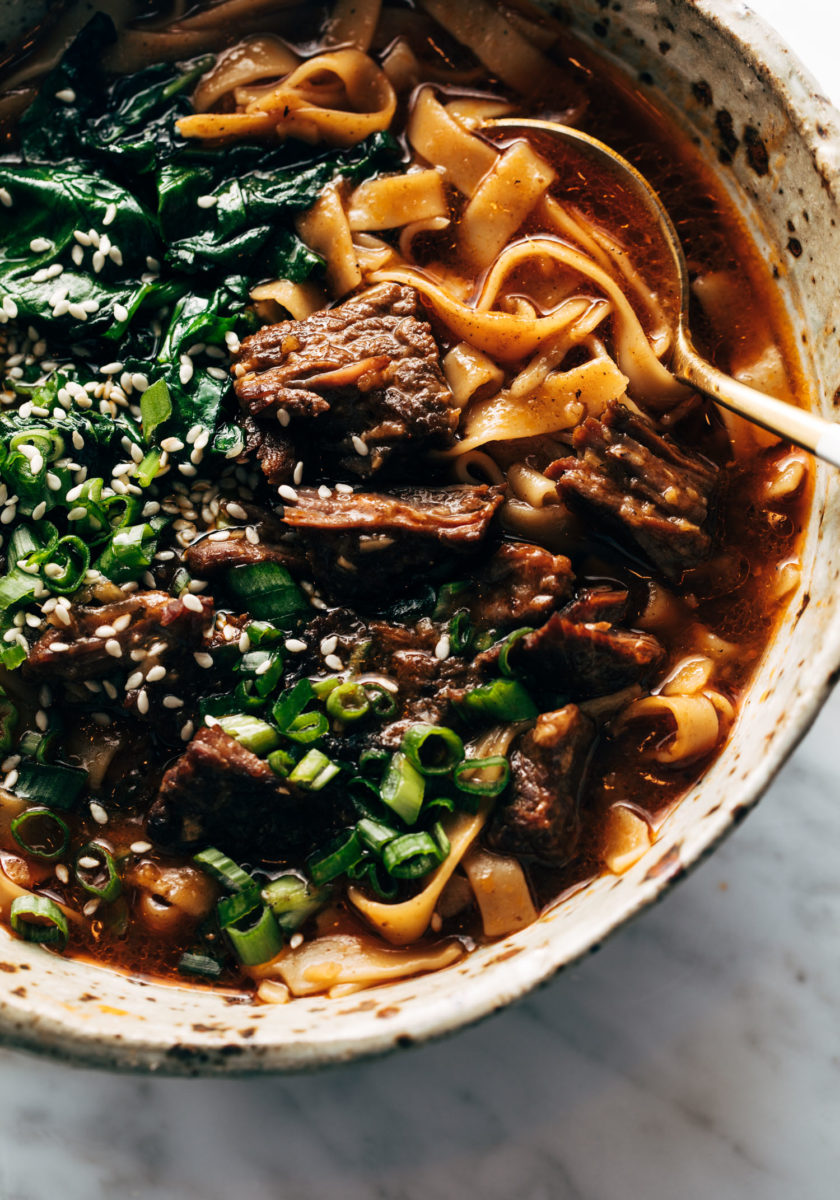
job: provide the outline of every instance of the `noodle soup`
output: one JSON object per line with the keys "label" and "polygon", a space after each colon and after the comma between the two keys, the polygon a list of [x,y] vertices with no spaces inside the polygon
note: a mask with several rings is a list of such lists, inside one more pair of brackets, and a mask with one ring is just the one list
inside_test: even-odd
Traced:
{"label": "noodle soup", "polygon": [[233,34],[230,5],[119,31],[97,17],[32,95],[10,90],[6,112],[24,106],[0,180],[4,211],[2,448],[4,743],[0,903],[17,936],[142,974],[242,988],[269,1003],[325,991],[333,995],[454,964],[477,943],[516,931],[598,873],[626,871],[726,741],[744,688],[798,580],[798,547],[811,476],[805,456],[679,386],[668,371],[672,303],[651,233],[613,182],[541,136],[486,124],[498,117],[545,116],[584,127],[633,159],[661,191],[687,247],[703,347],[721,367],[787,399],[795,392],[794,358],[765,265],[692,148],[614,74],[530,10],[424,2],[417,10],[387,5],[247,7]]}

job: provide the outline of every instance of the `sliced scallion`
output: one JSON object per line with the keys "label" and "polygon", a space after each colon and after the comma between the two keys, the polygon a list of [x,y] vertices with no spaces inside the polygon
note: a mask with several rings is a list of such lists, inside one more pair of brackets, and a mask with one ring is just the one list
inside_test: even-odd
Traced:
{"label": "sliced scallion", "polygon": [[63,819],[49,809],[39,807],[27,809],[13,818],[10,825],[12,836],[26,853],[44,861],[54,861],[62,857],[67,851],[70,840],[70,833],[67,825]]}
{"label": "sliced scallion", "polygon": [[289,726],[283,731],[285,736],[301,744],[307,744],[318,740],[328,732],[330,726],[324,713],[314,711],[302,713],[293,719]]}
{"label": "sliced scallion", "polygon": [[[274,914],[267,904],[260,909],[258,917],[243,929],[235,925],[228,926],[224,931],[240,961],[245,965],[257,965],[272,960],[283,948],[283,936]],[[251,913],[245,920],[251,921]]]}
{"label": "sliced scallion", "polygon": [[350,680],[339,684],[330,691],[326,699],[326,712],[332,718],[346,724],[361,720],[370,711],[370,703],[365,688],[358,682]]}
{"label": "sliced scallion", "polygon": [[469,610],[463,607],[455,613],[450,620],[448,630],[451,651],[456,654],[462,654],[469,649],[473,636],[473,628]]}
{"label": "sliced scallion", "polygon": [[393,692],[378,683],[366,681],[363,686],[371,707],[376,716],[383,718],[391,716],[396,712],[397,704]]}
{"label": "sliced scallion", "polygon": [[475,759],[468,759],[457,766],[454,772],[454,784],[461,792],[475,796],[498,796],[506,789],[510,776],[510,767],[507,759],[502,756],[490,756],[485,758]]}
{"label": "sliced scallion", "polygon": [[226,733],[237,740],[247,749],[260,757],[277,748],[280,740],[277,730],[266,722],[254,716],[241,713],[218,718],[218,725]]}
{"label": "sliced scallion", "polygon": [[193,861],[230,892],[240,892],[251,887],[254,882],[253,877],[245,871],[226,855],[214,847],[210,847],[197,853],[193,857]]}
{"label": "sliced scallion", "polygon": [[354,828],[336,841],[324,854],[311,856],[307,863],[307,870],[314,883],[319,886],[327,883],[341,876],[362,859],[365,850]]}
{"label": "sliced scallion", "polygon": [[18,768],[18,778],[12,790],[20,798],[36,802],[43,807],[65,811],[73,808],[87,782],[87,772],[82,769],[56,764],[48,764],[37,762],[22,762]]}
{"label": "sliced scallion", "polygon": [[444,726],[437,726],[426,723],[418,723],[411,726],[406,732],[402,740],[401,749],[415,768],[423,775],[430,776],[448,774],[464,757],[464,746],[460,737],[452,730]]}
{"label": "sliced scallion", "polygon": [[[82,847],[76,858],[74,870],[76,881],[90,894],[107,902],[114,900],[120,893],[122,885],[118,870],[113,857],[107,849],[98,843],[92,842]],[[83,866],[81,861],[88,858],[96,859],[98,864],[94,867]]]}
{"label": "sliced scallion", "polygon": [[415,879],[423,876],[440,864],[445,856],[431,834],[423,831],[402,835],[386,845],[382,852],[382,860],[385,868],[394,878],[407,879]]}
{"label": "sliced scallion", "polygon": [[376,854],[380,854],[386,845],[400,835],[398,831],[383,823],[369,818],[364,818],[357,822],[356,830],[363,843]]}
{"label": "sliced scallion", "polygon": [[511,722],[534,719],[538,714],[538,710],[532,699],[522,684],[517,680],[500,678],[470,690],[457,702],[456,706],[463,717],[473,721],[498,721]]}
{"label": "sliced scallion", "polygon": [[506,677],[511,678],[515,676],[516,672],[510,664],[509,657],[512,650],[518,641],[529,634],[534,632],[533,627],[522,627],[510,633],[502,644],[499,651],[498,664],[499,669],[502,675]]}
{"label": "sliced scallion", "polygon": [[413,825],[418,818],[423,802],[425,783],[424,777],[412,764],[404,753],[398,751],[393,755],[383,778],[380,791],[382,801],[401,817],[407,825]]}
{"label": "sliced scallion", "polygon": [[220,927],[224,930],[240,921],[255,910],[261,904],[259,888],[256,882],[252,881],[249,887],[238,892],[221,897],[217,903],[217,913]]}
{"label": "sliced scallion", "polygon": [[261,562],[233,567],[227,574],[227,583],[230,590],[255,619],[272,621],[285,628],[296,625],[298,619],[310,611],[308,601],[294,582],[287,569],[275,562]]}
{"label": "sliced scallion", "polygon": [[311,749],[296,765],[288,776],[289,781],[298,785],[309,791],[320,791],[339,773],[340,767],[317,749]]}
{"label": "sliced scallion", "polygon": [[178,970],[183,974],[217,980],[221,976],[223,969],[222,963],[208,955],[188,952],[181,954],[178,964]]}
{"label": "sliced scallion", "polygon": [[261,893],[263,900],[272,910],[278,923],[285,933],[292,934],[304,924],[306,920],[323,906],[326,896],[314,889],[303,879],[296,875],[290,874],[281,876],[264,886]]}
{"label": "sliced scallion", "polygon": [[62,910],[49,898],[32,894],[15,897],[10,908],[10,924],[13,931],[23,940],[62,949],[66,946],[69,935],[68,922]]}
{"label": "sliced scallion", "polygon": [[315,697],[313,687],[309,680],[301,679],[291,688],[284,692],[275,704],[272,713],[274,720],[281,731],[285,731],[294,719],[303,712],[306,707]]}

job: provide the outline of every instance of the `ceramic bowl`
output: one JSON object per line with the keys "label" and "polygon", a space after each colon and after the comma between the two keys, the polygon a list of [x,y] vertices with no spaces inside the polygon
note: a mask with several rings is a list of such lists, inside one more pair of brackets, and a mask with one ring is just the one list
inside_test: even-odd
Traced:
{"label": "ceramic bowl", "polygon": [[[807,531],[801,588],[755,677],[725,752],[660,830],[658,841],[623,877],[602,877],[526,930],[483,949],[443,972],[356,994],[346,1000],[302,999],[284,1006],[251,1006],[208,991],[150,984],[55,956],[0,933],[0,1040],[89,1065],[184,1074],[295,1070],[357,1058],[448,1033],[507,1005],[586,953],[660,897],[746,815],[814,718],[836,674],[840,660],[840,550],[837,476],[820,467]],[[726,150],[725,178],[770,261],[778,267],[780,287],[799,342],[807,375],[815,381],[815,402],[827,417],[835,417],[840,368],[838,277],[840,273],[840,140],[835,114],[814,83],[776,36],[738,1],[717,0],[714,6],[690,0],[635,0],[631,3],[577,0],[567,15],[576,31],[668,101],[713,163]]]}

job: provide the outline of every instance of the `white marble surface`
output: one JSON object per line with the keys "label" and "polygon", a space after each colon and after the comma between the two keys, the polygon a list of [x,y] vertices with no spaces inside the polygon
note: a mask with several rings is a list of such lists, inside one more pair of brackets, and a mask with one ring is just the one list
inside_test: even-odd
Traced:
{"label": "white marble surface", "polygon": [[[840,692],[835,692],[812,731],[755,813],[701,870],[592,958],[516,1008],[441,1044],[311,1077],[246,1081],[138,1080],[75,1070],[9,1052],[0,1053],[0,1200],[230,1200],[448,1200],[471,1195],[493,1200],[838,1200],[840,1185],[840,812],[836,747]],[[832,0],[754,0],[838,102],[840,79],[834,75],[839,18]]]}

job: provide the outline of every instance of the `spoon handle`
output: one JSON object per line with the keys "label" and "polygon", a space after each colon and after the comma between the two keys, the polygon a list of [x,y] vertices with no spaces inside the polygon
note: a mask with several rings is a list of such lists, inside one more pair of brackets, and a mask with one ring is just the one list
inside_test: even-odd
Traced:
{"label": "spoon handle", "polygon": [[705,393],[721,405],[752,422],[809,451],[821,459],[840,468],[840,425],[828,421],[811,412],[767,395],[739,382],[716,368],[698,354],[683,335],[678,341],[671,369],[679,380]]}

